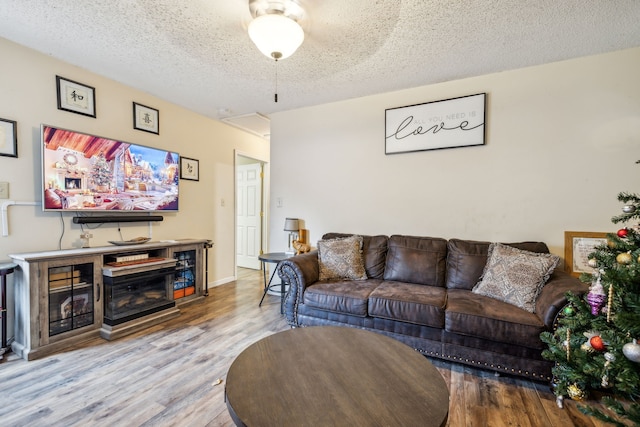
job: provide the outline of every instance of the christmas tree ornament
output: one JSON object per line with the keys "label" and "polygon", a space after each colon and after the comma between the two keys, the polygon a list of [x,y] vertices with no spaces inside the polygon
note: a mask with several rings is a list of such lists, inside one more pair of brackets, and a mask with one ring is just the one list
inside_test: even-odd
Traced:
{"label": "christmas tree ornament", "polygon": [[623,205],[622,211],[625,213],[633,213],[636,211],[636,207],[633,205],[625,205],[624,207]]}
{"label": "christmas tree ornament", "polygon": [[606,347],[604,342],[600,336],[593,336],[589,341],[590,344],[593,349],[597,351],[604,351]]}
{"label": "christmas tree ornament", "polygon": [[623,346],[623,353],[627,359],[631,361],[636,363],[640,363],[640,344],[638,344],[636,339],[633,339],[632,343],[628,343]]}
{"label": "christmas tree ornament", "polygon": [[619,264],[623,265],[627,265],[631,263],[632,261],[632,257],[630,253],[628,252],[625,252],[621,253],[616,256],[616,260]]}
{"label": "christmas tree ornament", "polygon": [[571,399],[577,401],[581,401],[585,399],[587,395],[585,391],[576,384],[575,383],[568,386],[567,391],[568,394]]}
{"label": "christmas tree ornament", "polygon": [[568,305],[564,307],[563,312],[565,315],[570,316],[574,314],[575,312],[574,306]]}
{"label": "christmas tree ornament", "polygon": [[594,258],[590,258],[588,261],[588,263],[589,267],[594,268],[598,267],[597,266],[597,260]]}
{"label": "christmas tree ornament", "polygon": [[583,351],[586,353],[591,353],[595,352],[595,351],[588,340],[587,342],[583,343],[580,348]]}
{"label": "christmas tree ornament", "polygon": [[590,290],[586,297],[587,301],[591,308],[591,315],[597,316],[600,310],[603,306],[606,299],[606,295],[603,287],[601,283],[601,279],[598,274],[597,281],[590,286]]}
{"label": "christmas tree ornament", "polygon": [[620,229],[617,232],[618,237],[622,238],[626,238],[628,234],[628,229],[624,228]]}
{"label": "christmas tree ornament", "polygon": [[611,314],[613,298],[613,284],[610,284],[609,289],[608,297],[607,310],[606,309],[607,317],[607,322],[610,322],[611,318]]}

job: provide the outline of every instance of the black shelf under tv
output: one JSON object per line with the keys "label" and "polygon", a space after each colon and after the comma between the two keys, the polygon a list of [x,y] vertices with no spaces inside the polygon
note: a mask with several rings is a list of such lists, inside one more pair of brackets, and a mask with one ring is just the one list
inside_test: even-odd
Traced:
{"label": "black shelf under tv", "polygon": [[163,216],[159,215],[113,215],[109,216],[79,216],[73,217],[73,223],[77,224],[98,223],[106,223],[129,222],[154,222],[163,221]]}

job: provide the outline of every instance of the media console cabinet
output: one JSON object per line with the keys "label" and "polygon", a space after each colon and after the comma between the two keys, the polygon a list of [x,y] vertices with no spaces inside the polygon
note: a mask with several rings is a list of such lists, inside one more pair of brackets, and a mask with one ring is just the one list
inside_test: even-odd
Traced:
{"label": "media console cabinet", "polygon": [[111,246],[15,254],[9,255],[18,266],[14,271],[15,337],[11,345],[14,353],[27,360],[36,359],[97,336],[110,340],[135,332],[179,315],[180,307],[204,298],[204,250],[211,242],[203,239],[186,239],[125,246]]}

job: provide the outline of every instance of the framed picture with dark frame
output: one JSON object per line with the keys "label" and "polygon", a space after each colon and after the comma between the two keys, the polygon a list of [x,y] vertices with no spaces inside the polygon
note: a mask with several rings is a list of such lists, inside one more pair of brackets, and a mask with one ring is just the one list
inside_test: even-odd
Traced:
{"label": "framed picture with dark frame", "polygon": [[15,121],[0,118],[0,156],[13,157],[18,157],[17,148],[17,122]]}
{"label": "framed picture with dark frame", "polygon": [[60,76],[56,76],[57,94],[57,109],[62,110],[96,118],[96,111],[95,88],[64,78]]}
{"label": "framed picture with dark frame", "polygon": [[195,159],[183,157],[180,157],[180,178],[183,179],[190,180],[199,181],[199,161]]}
{"label": "framed picture with dark frame", "polygon": [[140,104],[133,102],[133,125],[134,129],[156,134],[159,134],[159,110]]}
{"label": "framed picture with dark frame", "polygon": [[583,273],[593,273],[595,269],[588,265],[588,256],[594,251],[596,247],[607,243],[607,233],[603,232],[587,232],[565,231],[565,271],[569,273],[573,276],[578,277]]}

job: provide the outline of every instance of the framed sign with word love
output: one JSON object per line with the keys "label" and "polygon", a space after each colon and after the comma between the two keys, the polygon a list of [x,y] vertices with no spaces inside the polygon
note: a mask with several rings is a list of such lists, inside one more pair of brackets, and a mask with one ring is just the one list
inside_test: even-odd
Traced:
{"label": "framed sign with word love", "polygon": [[392,154],[449,148],[481,145],[485,145],[485,111],[486,93],[402,107],[393,108],[385,110],[385,154]]}

